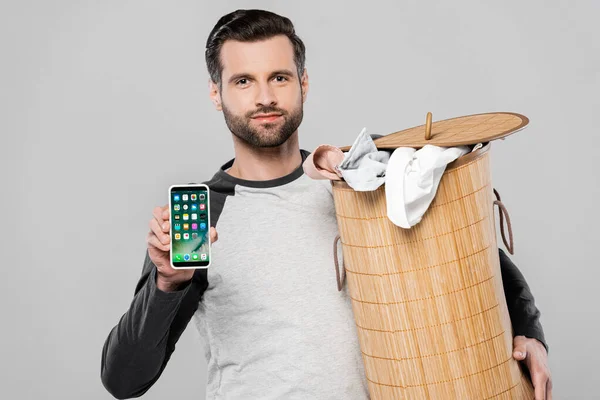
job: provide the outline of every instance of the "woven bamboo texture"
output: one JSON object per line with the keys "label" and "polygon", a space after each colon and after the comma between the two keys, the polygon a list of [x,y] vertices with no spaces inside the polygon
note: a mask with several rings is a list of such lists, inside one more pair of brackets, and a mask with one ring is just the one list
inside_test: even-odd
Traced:
{"label": "woven bamboo texture", "polygon": [[533,390],[528,379],[523,376],[519,364],[512,357],[512,329],[502,285],[493,204],[493,190],[490,180],[489,148],[489,143],[481,149],[466,155],[448,166],[440,182],[436,196],[420,223],[408,230],[396,226],[388,219],[384,185],[373,191],[355,191],[343,181],[331,181],[343,254],[345,272],[371,397],[375,399],[533,399]]}

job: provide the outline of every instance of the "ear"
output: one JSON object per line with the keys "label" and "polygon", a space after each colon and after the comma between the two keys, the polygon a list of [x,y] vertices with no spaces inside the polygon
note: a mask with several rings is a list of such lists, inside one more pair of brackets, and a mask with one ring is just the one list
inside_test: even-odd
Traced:
{"label": "ear", "polygon": [[303,104],[306,100],[309,87],[309,83],[308,74],[306,68],[305,68],[302,74],[301,80],[302,98],[302,99]]}
{"label": "ear", "polygon": [[221,98],[218,85],[210,79],[209,80],[209,96],[217,111],[222,111]]}

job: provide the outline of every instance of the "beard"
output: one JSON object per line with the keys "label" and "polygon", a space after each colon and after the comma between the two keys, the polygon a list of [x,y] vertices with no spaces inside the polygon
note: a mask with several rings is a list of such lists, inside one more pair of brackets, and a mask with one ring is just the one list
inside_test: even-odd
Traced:
{"label": "beard", "polygon": [[[289,138],[298,128],[303,118],[303,103],[300,101],[298,106],[290,112],[273,106],[265,106],[257,109],[242,116],[233,114],[223,103],[222,108],[226,124],[231,132],[240,139],[254,147],[276,147],[281,145],[286,142]],[[279,121],[272,123],[263,123],[258,127],[254,127],[250,125],[251,117],[257,114],[266,114],[269,113],[279,113],[284,122]]]}

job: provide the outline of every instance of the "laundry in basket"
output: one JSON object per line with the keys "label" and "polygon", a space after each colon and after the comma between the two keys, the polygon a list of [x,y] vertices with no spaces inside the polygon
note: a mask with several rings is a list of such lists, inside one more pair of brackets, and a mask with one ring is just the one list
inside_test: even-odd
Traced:
{"label": "laundry in basket", "polygon": [[388,211],[388,216],[393,223],[407,229],[417,224],[435,196],[438,184],[447,165],[471,150],[466,146],[447,148],[430,145],[426,145],[419,150],[409,147],[400,147],[392,151],[378,150],[371,137],[380,135],[367,135],[366,128],[363,128],[348,152],[344,153],[337,147],[327,144],[319,145],[307,158],[303,164],[304,171],[310,178],[317,179],[343,180],[353,189],[359,191],[375,190],[385,182]]}

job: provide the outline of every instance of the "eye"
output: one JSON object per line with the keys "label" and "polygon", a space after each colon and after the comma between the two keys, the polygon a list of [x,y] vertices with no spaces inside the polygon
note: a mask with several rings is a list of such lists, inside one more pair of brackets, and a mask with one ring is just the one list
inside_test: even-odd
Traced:
{"label": "eye", "polygon": [[240,85],[243,86],[247,84],[248,84],[248,79],[246,78],[243,78],[239,79],[236,83],[236,85]]}
{"label": "eye", "polygon": [[275,78],[277,82],[283,82],[287,81],[287,78],[283,76],[279,75],[280,76],[276,76]]}

